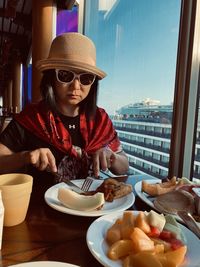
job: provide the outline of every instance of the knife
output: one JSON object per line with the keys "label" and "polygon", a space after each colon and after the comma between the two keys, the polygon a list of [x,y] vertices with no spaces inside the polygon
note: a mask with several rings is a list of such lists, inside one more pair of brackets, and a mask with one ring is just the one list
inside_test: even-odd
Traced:
{"label": "knife", "polygon": [[[68,185],[70,189],[74,191],[79,194],[85,194],[85,191],[84,191],[70,180],[66,180],[62,181],[62,182]],[[58,173],[53,173],[56,177],[59,177],[63,176]]]}
{"label": "knife", "polygon": [[85,194],[85,191],[84,191],[79,187],[69,180],[64,180],[66,181],[62,181],[69,186],[69,188],[79,194]]}

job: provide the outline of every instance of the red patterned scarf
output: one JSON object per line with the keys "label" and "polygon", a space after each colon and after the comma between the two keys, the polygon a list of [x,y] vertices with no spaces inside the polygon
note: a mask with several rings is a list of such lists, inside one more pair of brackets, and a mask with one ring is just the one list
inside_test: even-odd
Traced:
{"label": "red patterned scarf", "polygon": [[[65,128],[58,115],[54,114],[47,106],[44,101],[41,101],[36,104],[31,104],[24,109],[21,113],[16,115],[15,118],[23,127],[32,132],[36,136],[54,146],[59,150],[70,155],[75,155],[73,156],[78,157],[76,150],[72,146],[70,135],[66,128]],[[89,155],[93,153],[100,148],[108,146],[110,148],[115,152],[119,150],[120,146],[120,142],[118,138],[115,130],[110,119],[104,109],[97,108],[96,114],[94,119],[87,120],[85,114],[80,114],[80,130],[82,135],[85,142],[85,147],[82,149]]]}

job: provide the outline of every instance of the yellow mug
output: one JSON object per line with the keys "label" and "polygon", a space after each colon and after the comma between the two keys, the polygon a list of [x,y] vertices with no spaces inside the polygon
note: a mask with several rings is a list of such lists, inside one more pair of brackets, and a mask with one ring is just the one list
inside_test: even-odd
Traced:
{"label": "yellow mug", "polygon": [[4,207],[4,226],[13,226],[19,224],[24,221],[24,220],[26,216],[30,200],[30,198],[32,190],[33,181],[33,177],[29,175],[21,173],[8,173],[10,174],[6,174],[0,175],[0,188],[2,195],[2,199]]}

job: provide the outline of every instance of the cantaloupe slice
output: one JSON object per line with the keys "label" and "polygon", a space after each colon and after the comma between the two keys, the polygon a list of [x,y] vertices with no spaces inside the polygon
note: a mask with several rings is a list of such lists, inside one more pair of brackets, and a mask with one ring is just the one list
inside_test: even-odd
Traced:
{"label": "cantaloupe slice", "polygon": [[133,248],[134,252],[149,251],[154,251],[154,243],[140,228],[136,227],[135,227],[131,235],[131,237],[133,244]]}
{"label": "cantaloupe slice", "polygon": [[[175,266],[178,266],[183,263],[185,256],[185,255],[187,251],[187,247],[185,246],[183,246],[179,248],[178,249],[169,251],[163,254],[157,254],[158,259],[162,262],[169,262],[170,265],[175,264]],[[164,260],[162,259],[165,258]],[[167,267],[166,263],[165,264]]]}
{"label": "cantaloupe slice", "polygon": [[123,263],[123,267],[162,267],[162,265],[158,259],[152,254],[148,252],[139,252],[139,253],[127,256],[124,260]]}
{"label": "cantaloupe slice", "polygon": [[160,254],[159,256],[159,260],[163,267],[177,267],[177,266],[173,261],[166,259],[165,255],[163,258]]}
{"label": "cantaloupe slice", "polygon": [[107,230],[106,237],[106,241],[111,245],[117,241],[121,239],[121,229],[122,219],[120,218],[121,219],[117,219],[115,223]]}
{"label": "cantaloupe slice", "polygon": [[120,240],[111,245],[111,246],[108,251],[108,257],[113,260],[117,260],[128,255],[133,252],[133,245],[131,240],[127,240],[121,239],[123,240]]}
{"label": "cantaloupe slice", "polygon": [[125,211],[123,214],[121,228],[121,233],[122,239],[130,239],[130,236],[133,231],[134,227],[134,224],[135,218],[132,211]]}
{"label": "cantaloupe slice", "polygon": [[135,220],[135,227],[136,227],[140,228],[143,232],[147,234],[150,233],[151,229],[149,224],[148,221],[147,216],[141,211],[140,211]]}

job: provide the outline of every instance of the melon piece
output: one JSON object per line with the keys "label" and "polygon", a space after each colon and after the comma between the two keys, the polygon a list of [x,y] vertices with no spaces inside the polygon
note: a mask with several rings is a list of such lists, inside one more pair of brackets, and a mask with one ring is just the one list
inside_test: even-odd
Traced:
{"label": "melon piece", "polygon": [[115,223],[107,230],[106,236],[106,240],[110,245],[121,239],[121,229],[122,219],[117,219]]}
{"label": "melon piece", "polygon": [[151,227],[152,226],[158,228],[158,229],[161,233],[163,229],[166,222],[165,216],[163,214],[159,214],[156,212],[152,210],[148,213],[148,221]]}
{"label": "melon piece", "polygon": [[89,211],[97,209],[103,206],[105,202],[104,195],[104,194],[99,192],[91,196],[81,195],[75,192],[68,188],[59,188],[57,197],[58,199],[62,204],[68,208],[75,210],[84,211]]}
{"label": "melon piece", "polygon": [[138,252],[140,253],[130,255],[126,257],[123,263],[123,267],[162,267],[162,265],[158,259],[152,254],[148,252]]}
{"label": "melon piece", "polygon": [[[175,250],[169,251],[163,254],[157,254],[158,260],[159,258],[161,262],[165,262],[164,261],[171,263],[169,264],[175,264],[175,266],[178,266],[183,263],[187,250],[187,247],[185,246],[183,246]],[[165,259],[167,260],[163,260],[163,256]]]}
{"label": "melon piece", "polygon": [[132,211],[125,211],[123,214],[121,228],[121,235],[122,239],[130,239],[130,236],[133,231],[134,227],[134,224],[135,218]]}
{"label": "melon piece", "polygon": [[136,227],[135,227],[131,235],[132,242],[133,244],[133,248],[134,252],[149,251],[154,251],[154,243],[140,228]]}
{"label": "melon piece", "polygon": [[143,232],[147,234],[150,233],[151,229],[149,223],[148,223],[146,215],[141,211],[140,211],[135,220],[135,227],[136,227],[140,228]]}
{"label": "melon piece", "polygon": [[110,259],[115,260],[117,260],[128,255],[133,252],[133,245],[131,240],[127,240],[121,239],[123,240],[120,240],[111,245],[111,246],[108,251],[107,255]]}

